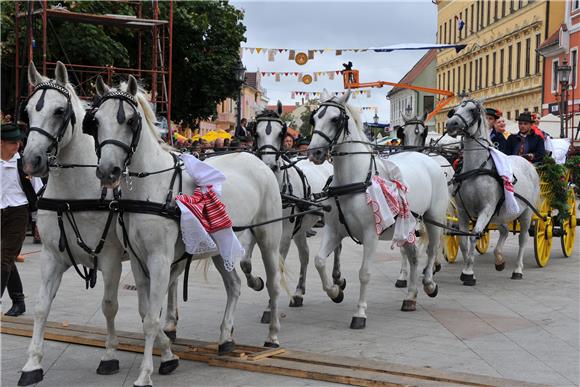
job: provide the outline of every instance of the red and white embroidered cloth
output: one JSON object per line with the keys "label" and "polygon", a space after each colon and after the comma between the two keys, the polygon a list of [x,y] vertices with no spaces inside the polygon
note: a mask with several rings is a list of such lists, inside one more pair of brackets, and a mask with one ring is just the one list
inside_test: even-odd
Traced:
{"label": "red and white embroidered cloth", "polygon": [[502,178],[505,198],[505,206],[508,216],[519,214],[519,207],[514,194],[515,190],[512,182],[513,174],[510,162],[507,155],[494,148],[490,148],[490,153],[497,171]]}
{"label": "red and white embroidered cloth", "polygon": [[232,227],[232,222],[226,211],[225,206],[214,191],[213,192],[212,186],[208,186],[206,192],[202,192],[201,188],[197,187],[192,195],[180,195],[175,198],[179,201],[196,216],[204,228],[209,234],[223,229]]}

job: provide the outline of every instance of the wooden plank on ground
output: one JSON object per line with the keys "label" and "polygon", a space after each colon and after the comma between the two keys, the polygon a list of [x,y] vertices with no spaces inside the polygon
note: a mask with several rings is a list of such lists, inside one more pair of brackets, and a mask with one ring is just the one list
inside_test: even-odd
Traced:
{"label": "wooden plank on ground", "polygon": [[[265,373],[361,386],[444,386],[454,385],[459,386],[532,386],[533,384],[512,380],[462,373],[441,371],[429,368],[414,367],[365,359],[297,351],[280,348],[268,349],[262,347],[243,345],[236,345],[236,350],[227,356],[217,356],[217,344],[203,341],[178,338],[171,348],[175,354],[184,360],[203,362],[215,366]],[[107,333],[104,329],[82,325],[47,322],[44,339],[104,348]],[[1,333],[28,337],[32,336],[32,320],[19,317],[17,318],[2,316],[0,328]],[[118,331],[119,350],[142,353],[144,344],[143,334],[132,332]],[[154,349],[154,354],[159,355],[158,349]]]}

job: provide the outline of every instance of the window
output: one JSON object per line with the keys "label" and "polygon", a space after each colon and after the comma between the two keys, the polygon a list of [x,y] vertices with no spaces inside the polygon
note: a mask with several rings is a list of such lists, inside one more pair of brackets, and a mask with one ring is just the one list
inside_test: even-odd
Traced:
{"label": "window", "polygon": [[480,8],[480,23],[479,28],[482,29],[483,29],[484,25],[484,5],[483,0],[480,0],[481,5]]}
{"label": "window", "polygon": [[459,93],[461,88],[461,67],[460,65],[457,69],[457,79],[456,88],[456,92]]}
{"label": "window", "polygon": [[479,31],[480,21],[480,1],[478,0],[476,2],[477,11],[476,28],[476,29],[474,30]]}
{"label": "window", "polygon": [[507,113],[507,119],[510,120],[511,120],[511,113],[509,110]]}
{"label": "window", "polygon": [[482,88],[483,84],[482,80],[483,74],[483,66],[482,68],[483,59],[481,56],[479,59],[479,69],[478,84],[478,88]]}
{"label": "window", "polygon": [[463,85],[462,90],[467,90],[466,87],[467,69],[467,65],[465,62],[463,65]]}
{"label": "window", "polygon": [[471,33],[475,32],[474,31],[474,27],[473,29],[474,23],[474,4],[471,4],[470,22],[469,27]]}
{"label": "window", "polygon": [[501,16],[504,17],[505,17],[506,13],[506,0],[502,0],[502,7]]}
{"label": "window", "polygon": [[473,61],[475,62],[474,77],[474,90],[478,90],[478,84],[477,80],[478,80],[479,69],[478,64],[478,60],[476,59]]}
{"label": "window", "polygon": [[[458,30],[458,36],[459,42],[462,38],[462,30],[459,30],[458,25],[458,23],[455,23],[457,24],[456,27]],[[459,15],[459,19],[458,21],[459,23],[459,20],[463,20],[461,11]]]}
{"label": "window", "polygon": [[537,113],[539,112],[539,107],[537,106],[536,105],[533,109],[534,112]]}
{"label": "window", "polygon": [[558,90],[558,71],[557,73],[559,61],[558,59],[554,59],[553,61],[552,59],[552,76],[551,89],[552,93],[556,93]]}
{"label": "window", "polygon": [[512,56],[513,47],[510,45],[508,48],[508,66],[507,81],[511,81],[512,79]]}
{"label": "window", "polygon": [[515,111],[515,118],[517,119],[519,116],[519,111],[517,108]]}
{"label": "window", "polygon": [[496,52],[493,53],[492,66],[492,86],[496,84],[496,68],[497,64],[496,57],[497,57]]}
{"label": "window", "polygon": [[574,10],[578,10],[580,7],[580,1],[578,0],[574,0],[573,10],[574,8]]}
{"label": "window", "polygon": [[423,97],[423,110],[426,112],[430,112],[434,110],[435,101],[434,96],[426,95],[424,96]]}
{"label": "window", "polygon": [[578,53],[578,49],[575,48],[570,51],[570,55],[571,67],[572,68],[571,73],[571,78],[570,80],[572,87],[576,88],[577,74]]}
{"label": "window", "polygon": [[438,42],[439,43],[441,44],[442,42],[442,25],[439,26]]}
{"label": "window", "polygon": [[525,61],[525,75],[526,77],[530,75],[530,58],[531,52],[530,54],[531,44],[531,38],[527,38],[526,41],[525,56],[526,54]]}
{"label": "window", "polygon": [[536,49],[535,68],[535,74],[539,74],[541,69],[540,70],[541,62],[541,56],[539,52],[538,51],[539,46],[540,48],[541,40],[541,34],[539,33],[537,34],[536,35]]}
{"label": "window", "polygon": [[498,1],[500,0],[496,0],[495,2],[494,0],[494,22],[498,20]]}
{"label": "window", "polygon": [[453,21],[451,18],[449,21],[448,42],[451,43],[452,43],[451,37],[452,35],[452,30],[455,31],[455,29],[453,27]]}
{"label": "window", "polygon": [[456,79],[455,77],[456,73],[456,69],[454,67],[452,70],[452,81],[450,91],[454,91],[455,89],[455,83]]}
{"label": "window", "polygon": [[500,52],[500,61],[499,70],[500,68],[499,83],[502,84],[503,84],[504,80],[504,49],[501,49]]}
{"label": "window", "polygon": [[445,72],[443,72],[442,77],[442,81],[441,88],[445,89]]}
{"label": "window", "polygon": [[450,83],[451,79],[450,74],[450,70],[448,70],[447,73],[447,85],[446,90],[451,90],[450,87]]}
{"label": "window", "polygon": [[441,89],[442,87],[441,78],[441,74],[438,74],[438,88]]}
{"label": "window", "polygon": [[447,22],[445,22],[444,25],[444,34],[442,40],[443,38],[443,43],[447,43],[447,39],[446,41],[447,35]]}
{"label": "window", "polygon": [[514,12],[515,11],[514,4],[514,0],[510,0],[510,10],[509,8],[510,14]]}
{"label": "window", "polygon": [[[468,35],[468,28],[466,27],[470,27],[469,25],[464,25],[464,37],[466,38]],[[468,22],[468,8],[466,8],[465,11],[465,17],[464,22],[467,24]]]}
{"label": "window", "polygon": [[486,55],[485,62],[485,87],[487,88],[489,85],[489,55]]}
{"label": "window", "polygon": [[491,14],[491,1],[488,0],[487,3],[487,11],[486,22],[486,26],[489,26],[491,22],[490,18]]}
{"label": "window", "polygon": [[516,79],[519,79],[521,74],[521,42],[518,42],[516,46]]}
{"label": "window", "polygon": [[473,76],[472,75],[473,65],[473,61],[470,61],[469,66],[469,91],[473,90],[472,85]]}
{"label": "window", "polygon": [[457,43],[457,30],[458,32],[457,24],[454,19],[450,21],[451,27],[451,28],[453,31],[453,43]]}
{"label": "window", "polygon": [[524,8],[523,7],[523,0],[519,0],[518,3],[518,9]]}

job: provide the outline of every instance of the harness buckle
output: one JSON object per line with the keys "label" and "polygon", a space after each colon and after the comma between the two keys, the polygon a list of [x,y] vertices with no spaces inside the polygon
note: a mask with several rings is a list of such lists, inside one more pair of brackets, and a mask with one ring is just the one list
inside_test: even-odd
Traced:
{"label": "harness buckle", "polygon": [[109,209],[114,212],[118,212],[120,208],[120,205],[118,201],[116,200],[112,200],[109,204]]}

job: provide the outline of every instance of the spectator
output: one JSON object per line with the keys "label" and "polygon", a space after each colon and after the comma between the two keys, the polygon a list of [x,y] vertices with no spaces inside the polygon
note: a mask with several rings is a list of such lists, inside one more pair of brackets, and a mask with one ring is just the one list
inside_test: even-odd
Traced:
{"label": "spectator", "polygon": [[232,139],[232,140],[229,144],[229,149],[232,150],[239,150],[241,146],[240,141],[236,139]]}
{"label": "spectator", "polygon": [[310,140],[306,138],[302,138],[298,140],[297,145],[298,151],[298,155],[302,156],[306,156],[307,155],[307,151],[310,143]]}
{"label": "spectator", "polygon": [[242,118],[240,124],[236,129],[235,133],[235,137],[249,137],[251,134],[248,129],[247,126],[248,126],[248,122],[246,118]]}
{"label": "spectator", "polygon": [[506,146],[506,154],[511,155],[519,155],[525,158],[532,163],[537,163],[542,161],[545,154],[544,140],[531,129],[532,123],[532,118],[530,112],[522,112],[516,121],[518,121],[519,133],[511,136],[507,139]]}
{"label": "spectator", "polygon": [[214,147],[214,151],[217,152],[225,150],[224,141],[224,139],[222,138],[218,138],[215,140]]}
{"label": "spectator", "polygon": [[288,133],[284,139],[283,145],[283,149],[286,151],[292,150],[294,147],[294,139],[292,135]]}
{"label": "spectator", "polygon": [[254,149],[253,148],[253,138],[250,136],[247,136],[243,142],[245,149],[250,150]]}
{"label": "spectator", "polygon": [[[500,110],[492,108],[486,108],[486,118],[489,126],[490,134],[490,139],[495,148],[504,153],[506,152],[506,143],[507,141],[503,134],[496,129],[498,125],[498,120],[502,118],[502,113]],[[505,120],[504,122],[504,132],[505,130]]]}
{"label": "spectator", "polygon": [[19,274],[15,262],[24,242],[29,213],[29,209],[35,210],[37,198],[36,193],[42,185],[39,178],[28,179],[24,174],[18,151],[21,144],[22,135],[19,128],[13,124],[1,124],[0,154],[2,174],[1,211],[1,296],[7,286],[13,305],[5,315],[12,316],[19,316],[25,312],[25,307],[23,289]]}
{"label": "spectator", "polygon": [[506,123],[504,118],[503,117],[499,117],[501,118],[497,119],[494,127],[497,132],[502,134],[506,140],[510,135],[510,131],[509,133],[506,129]]}

